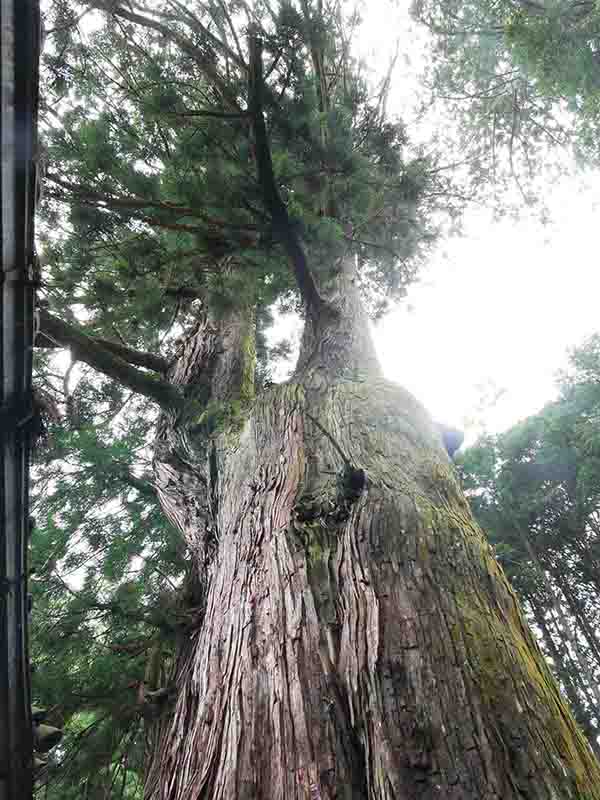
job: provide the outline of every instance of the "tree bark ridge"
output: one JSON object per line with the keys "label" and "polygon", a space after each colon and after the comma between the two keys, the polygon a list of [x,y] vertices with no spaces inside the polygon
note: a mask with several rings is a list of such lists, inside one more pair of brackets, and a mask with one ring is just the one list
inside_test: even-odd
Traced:
{"label": "tree bark ridge", "polygon": [[[206,609],[202,624],[181,652],[178,676],[181,692],[173,713],[160,727],[145,793],[153,800],[204,798],[378,798],[498,800],[598,797],[598,770],[521,615],[516,599],[472,518],[429,416],[409,394],[379,378],[368,382],[341,381],[317,392],[299,382],[275,387],[259,399],[234,443],[224,434],[218,438],[219,472],[216,552],[209,571]],[[366,477],[359,491],[348,492],[343,454]]]}
{"label": "tree bark ridge", "polygon": [[199,410],[197,416],[185,419],[167,410],[158,421],[154,459],[155,486],[164,511],[172,522],[181,532],[195,562],[198,579],[202,584],[208,565],[213,557],[217,534],[214,503],[218,500],[219,468],[215,437],[220,429],[238,426],[254,396],[255,348],[254,316],[249,308],[233,309],[217,318],[205,309],[199,312],[199,319],[182,344],[168,373],[169,381],[183,393],[191,406]]}

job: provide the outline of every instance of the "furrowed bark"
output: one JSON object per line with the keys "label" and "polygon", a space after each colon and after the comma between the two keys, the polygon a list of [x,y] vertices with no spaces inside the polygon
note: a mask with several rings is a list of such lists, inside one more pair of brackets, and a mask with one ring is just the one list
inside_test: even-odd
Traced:
{"label": "furrowed bark", "polygon": [[[171,384],[134,368],[114,352],[115,348],[111,344],[110,349],[85,334],[75,326],[67,323],[41,309],[40,314],[40,333],[51,341],[71,350],[75,359],[82,361],[134,391],[152,399],[162,407],[182,411],[185,406],[185,399],[179,389]],[[120,353],[126,352],[130,355],[135,352],[125,347]]]}
{"label": "furrowed bark", "polygon": [[337,259],[328,278],[323,278],[319,287],[319,292],[329,313],[307,318],[303,333],[302,346],[296,369],[296,375],[317,384],[328,384],[338,379],[368,380],[381,376],[382,372],[375,350],[370,332],[370,324],[356,285],[356,268],[354,258],[350,255],[345,255]]}
{"label": "furrowed bark", "polygon": [[195,573],[201,583],[214,553],[216,534],[214,518],[219,480],[215,436],[220,428],[236,426],[254,395],[255,348],[253,314],[247,309],[241,309],[215,319],[206,311],[183,344],[168,374],[168,379],[202,410],[196,418],[188,419],[184,425],[179,417],[169,412],[164,413],[159,421],[155,446],[154,469],[156,489],[164,511],[181,533],[195,560]]}
{"label": "furrowed bark", "polygon": [[[348,382],[316,394],[297,383],[272,390],[257,405],[229,460],[221,452],[216,526],[219,538],[211,575],[203,624],[181,655],[177,678],[180,694],[172,719],[163,725],[146,791],[150,798],[435,798],[560,798],[597,797],[598,771],[523,620],[515,599],[470,513],[425,415],[412,398],[382,380],[368,384]],[[340,448],[353,466],[354,484],[340,453]]]}
{"label": "furrowed bark", "polygon": [[[192,634],[182,644],[173,681],[178,693],[175,705],[153,728],[145,794],[148,800],[249,799],[488,800],[600,800],[600,771],[526,625],[514,595],[471,514],[430,417],[410,394],[381,377],[353,288],[351,264],[344,263],[326,296],[338,312],[325,323],[309,320],[299,367],[292,382],[269,389],[245,413],[242,425],[217,431],[212,440],[211,481],[185,486],[190,468],[201,474],[203,459],[194,460],[194,433],[189,433],[188,466],[170,477],[188,506],[170,506],[191,544],[211,530],[211,554],[203,563],[203,603]],[[193,340],[180,356],[179,374],[192,373]],[[195,512],[202,497],[204,516]]]}

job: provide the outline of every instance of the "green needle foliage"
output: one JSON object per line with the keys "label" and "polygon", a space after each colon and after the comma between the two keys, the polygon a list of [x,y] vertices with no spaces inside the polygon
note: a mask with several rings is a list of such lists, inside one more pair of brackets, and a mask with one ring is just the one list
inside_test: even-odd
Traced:
{"label": "green needle foliage", "polygon": [[114,796],[131,798],[141,796],[139,778],[143,753],[143,712],[138,696],[152,647],[158,635],[167,650],[180,624],[171,599],[186,574],[180,540],[161,513],[144,461],[152,415],[144,405],[129,399],[130,409],[120,412],[121,424],[114,426],[114,416],[101,424],[102,399],[108,408],[115,402],[114,386],[82,379],[70,404],[78,412],[49,430],[47,445],[39,450],[33,474],[33,510],[35,515],[30,554],[30,590],[32,594],[31,640],[34,704],[51,710],[49,721],[65,730],[65,735],[40,780],[49,797]]}
{"label": "green needle foliage", "polygon": [[[131,346],[153,350],[176,310],[198,296],[220,307],[242,295],[263,308],[295,289],[257,180],[253,135],[247,111],[247,60],[244,23],[233,41],[218,52],[196,20],[207,14],[215,30],[225,30],[227,5],[198,4],[198,18],[166,6],[146,15],[127,13],[97,20],[98,27],[82,39],[69,21],[82,6],[64,3],[52,8],[51,25],[66,29],[63,49],[46,57],[47,84],[57,95],[45,94],[48,108],[60,102],[60,124],[48,113],[45,139],[49,166],[45,216],[53,232],[60,223],[66,235],[45,239],[52,304],[67,309],[77,301],[93,314],[93,332],[114,335],[115,328]],[[373,310],[401,294],[440,229],[432,214],[438,207],[457,214],[460,206],[450,197],[448,179],[433,156],[410,150],[402,121],[384,119],[382,94],[374,93],[349,50],[348,31],[359,19],[344,20],[331,9],[324,17],[322,32],[314,20],[309,31],[304,17],[292,4],[283,3],[271,12],[259,4],[255,13],[263,21],[263,41],[267,89],[265,101],[274,171],[287,211],[311,254],[311,264],[326,266],[352,224],[354,244]],[[321,111],[306,40],[321,36],[329,63],[343,63],[335,77],[330,77],[330,106]],[[63,82],[50,76],[69,75],[68,90]],[[140,17],[147,24],[131,24]]]}
{"label": "green needle foliage", "polygon": [[511,186],[516,187],[519,203],[543,201],[544,180],[572,170],[576,159],[583,165],[598,166],[600,131],[599,13],[596,3],[565,0],[503,0],[491,2],[487,0],[415,0],[412,6],[413,14],[432,34],[426,80],[429,90],[425,104],[436,98],[444,100],[451,119],[456,120],[460,147],[471,179],[480,185],[491,178],[504,202],[503,190]]}
{"label": "green needle foliage", "polygon": [[[267,344],[273,308],[300,309],[296,283],[257,174],[256,138],[249,113],[247,28],[260,22],[264,78],[263,105],[275,180],[291,224],[319,281],[325,280],[340,249],[349,247],[358,261],[365,301],[375,316],[402,295],[442,230],[459,219],[464,201],[437,153],[411,147],[402,120],[385,116],[386,88],[372,87],[350,47],[360,17],[340,3],[199,2],[108,3],[55,0],[46,7],[47,42],[42,64],[41,161],[46,164],[45,189],[38,229],[44,264],[42,295],[51,314],[120,351],[120,358],[163,375],[179,344],[179,337],[208,309],[213,317],[233,308],[252,309],[256,323],[256,387],[271,381],[274,362],[289,355],[289,343]],[[157,412],[151,402],[78,362],[66,368],[50,351],[36,353],[37,383],[57,409],[39,446],[33,473],[34,525],[31,544],[33,694],[36,705],[51,709],[49,720],[66,731],[37,783],[44,798],[141,798],[145,718],[162,712],[160,702],[149,702],[147,692],[163,690],[177,635],[189,625],[187,611],[199,601],[182,540],[163,518],[152,483],[152,444]],[[165,367],[151,365],[149,356],[160,356]]]}
{"label": "green needle foliage", "polygon": [[540,642],[593,748],[598,752],[600,697],[597,688],[600,675],[600,650],[597,633],[600,623],[600,521],[598,517],[600,502],[600,337],[596,335],[572,353],[569,370],[561,376],[557,400],[500,436],[486,437],[466,452],[459,462],[466,490],[475,513],[488,535],[540,638]]}

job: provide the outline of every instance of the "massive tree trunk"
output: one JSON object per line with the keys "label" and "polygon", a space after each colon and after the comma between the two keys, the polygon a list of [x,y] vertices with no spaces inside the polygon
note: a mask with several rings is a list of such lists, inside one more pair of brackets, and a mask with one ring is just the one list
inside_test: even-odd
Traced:
{"label": "massive tree trunk", "polygon": [[350,275],[338,275],[328,313],[308,314],[303,349],[294,378],[249,400],[251,314],[233,312],[214,321],[203,318],[182,349],[169,377],[190,391],[204,382],[203,393],[222,408],[215,423],[164,416],[157,445],[156,478],[164,508],[187,540],[199,580],[194,625],[183,640],[174,672],[175,704],[154,724],[145,795],[153,800],[382,798],[467,800],[600,798],[600,771],[555,684],[503,574],[472,517],[429,415],[409,393],[382,378]]}

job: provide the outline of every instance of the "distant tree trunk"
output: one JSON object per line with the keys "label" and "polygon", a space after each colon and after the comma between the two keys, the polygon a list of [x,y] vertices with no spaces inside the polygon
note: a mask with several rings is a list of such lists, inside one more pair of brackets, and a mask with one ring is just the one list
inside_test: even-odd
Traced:
{"label": "distant tree trunk", "polygon": [[[295,378],[263,392],[245,412],[241,424],[229,421],[207,437],[188,421],[163,420],[156,457],[157,484],[167,513],[183,532],[196,559],[202,587],[196,627],[183,642],[175,670],[176,704],[154,726],[145,795],[153,800],[389,798],[463,800],[600,798],[600,770],[559,692],[503,574],[472,517],[429,416],[409,393],[382,378],[370,340],[367,323],[349,276],[341,274],[334,288],[336,314],[308,315],[303,346]],[[243,384],[244,323],[234,315],[217,323],[202,322],[183,350],[171,376],[179,384],[216,375]],[[216,346],[228,336],[229,348]]]}
{"label": "distant tree trunk", "polygon": [[[568,581],[561,575],[556,578],[559,587],[566,600],[571,615],[575,621],[576,626],[583,636],[587,644],[589,651],[589,657],[592,664],[596,669],[600,668],[600,643],[597,630],[594,630],[594,622],[586,612],[585,607],[580,598],[576,597],[569,586]],[[600,713],[600,694],[597,698],[598,706],[598,710]],[[592,681],[594,686],[598,692],[597,681]]]}
{"label": "distant tree trunk", "polygon": [[[591,720],[596,716],[593,712],[593,701],[589,696],[589,687],[581,683],[581,677],[566,647],[558,648],[555,643],[553,633],[548,624],[543,603],[540,603],[539,598],[529,595],[527,601],[537,625],[541,633],[546,650],[554,663],[555,673],[559,678],[571,705],[573,711],[596,757],[600,757],[600,746],[597,740],[598,734],[598,729]],[[586,697],[587,703],[582,702],[582,695]]]}

